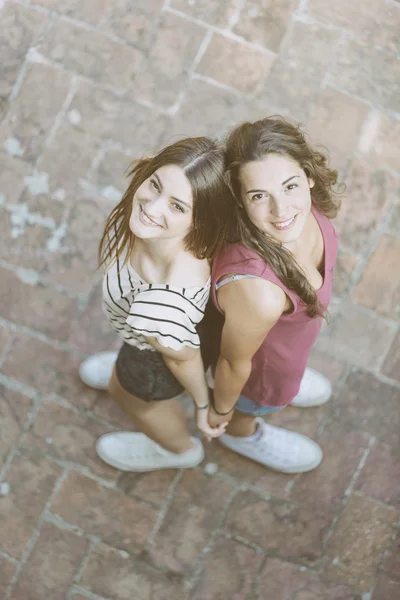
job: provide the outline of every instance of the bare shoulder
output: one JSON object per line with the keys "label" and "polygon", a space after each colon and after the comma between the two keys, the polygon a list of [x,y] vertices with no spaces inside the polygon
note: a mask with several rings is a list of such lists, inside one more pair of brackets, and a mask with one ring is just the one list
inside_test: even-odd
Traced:
{"label": "bare shoulder", "polygon": [[259,278],[244,278],[224,285],[218,291],[218,302],[227,317],[231,316],[244,317],[248,320],[259,320],[268,322],[277,321],[285,310],[287,301],[286,293],[278,286],[270,281]]}
{"label": "bare shoulder", "polygon": [[167,277],[167,284],[174,285],[180,287],[200,287],[205,285],[209,279],[211,273],[211,269],[208,260],[204,260],[198,259],[188,252],[178,254],[174,261],[170,266]]}

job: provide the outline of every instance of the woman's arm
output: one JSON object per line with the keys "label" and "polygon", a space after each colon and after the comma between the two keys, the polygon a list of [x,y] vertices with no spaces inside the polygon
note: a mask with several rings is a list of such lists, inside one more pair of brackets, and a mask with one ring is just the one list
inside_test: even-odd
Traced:
{"label": "woman's arm", "polygon": [[226,413],[233,409],[242,390],[251,373],[252,365],[252,359],[270,330],[284,312],[287,298],[283,290],[271,282],[262,279],[246,278],[225,285],[218,291],[218,302],[225,315],[225,321],[222,333],[220,356],[216,367],[214,390],[214,400],[216,411]]}
{"label": "woman's arm", "polygon": [[185,346],[182,350],[176,351],[162,345],[154,338],[146,337],[147,341],[158,351],[162,354],[164,362],[169,369],[179,382],[192,397],[197,409],[197,424],[199,429],[208,437],[216,437],[220,435],[224,432],[226,425],[224,421],[219,425],[215,427],[210,427],[207,420],[209,404],[209,394],[200,349]]}

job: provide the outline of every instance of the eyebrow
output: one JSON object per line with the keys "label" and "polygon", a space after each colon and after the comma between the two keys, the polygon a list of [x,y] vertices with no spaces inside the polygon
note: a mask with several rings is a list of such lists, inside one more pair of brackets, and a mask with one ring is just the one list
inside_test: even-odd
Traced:
{"label": "eyebrow", "polygon": [[[293,179],[301,176],[298,175],[294,175],[282,182],[281,186],[283,186]],[[247,190],[246,194],[258,192],[264,192],[268,190],[257,189],[253,189],[248,191]]]}
{"label": "eyebrow", "polygon": [[[193,208],[190,205],[183,201],[175,197],[172,197],[171,195],[171,199],[177,202],[182,204],[188,208],[189,209]],[[157,182],[161,189],[163,189],[163,185],[157,173],[154,173],[154,177],[156,178]]]}

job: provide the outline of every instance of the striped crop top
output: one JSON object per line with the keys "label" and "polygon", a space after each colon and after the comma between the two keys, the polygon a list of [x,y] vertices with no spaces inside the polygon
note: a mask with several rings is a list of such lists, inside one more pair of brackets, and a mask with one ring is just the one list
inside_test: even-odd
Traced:
{"label": "striped crop top", "polygon": [[121,269],[119,259],[107,271],[103,280],[103,308],[113,328],[123,341],[142,350],[156,350],[146,341],[145,337],[153,337],[162,345],[178,351],[185,346],[200,348],[200,341],[196,327],[203,318],[210,292],[211,277],[204,286],[183,288],[165,284],[150,284],[145,282],[134,270],[128,261]]}

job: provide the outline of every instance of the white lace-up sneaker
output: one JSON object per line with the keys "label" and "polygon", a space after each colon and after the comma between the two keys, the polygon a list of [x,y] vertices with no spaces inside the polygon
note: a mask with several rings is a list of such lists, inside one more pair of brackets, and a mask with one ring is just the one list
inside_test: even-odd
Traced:
{"label": "white lace-up sneaker", "polygon": [[144,472],[165,469],[173,469],[193,467],[199,464],[204,459],[204,449],[201,441],[197,438],[191,437],[195,447],[182,454],[176,454],[166,450],[154,442],[143,433],[131,432],[117,432],[104,435],[97,440],[96,449],[98,456],[109,465],[115,468],[123,471]]}
{"label": "white lace-up sneaker", "polygon": [[290,405],[303,408],[319,406],[327,402],[330,398],[332,394],[332,386],[328,379],[318,372],[311,368],[307,368],[301,382],[299,392],[292,401]]}
{"label": "white lace-up sneaker", "polygon": [[82,381],[88,386],[100,390],[107,390],[108,386],[116,360],[117,360],[118,352],[103,352],[95,354],[89,357],[82,362],[79,368],[79,374]]}
{"label": "white lace-up sneaker", "polygon": [[224,433],[219,439],[220,443],[237,453],[249,458],[279,472],[288,473],[297,473],[310,471],[316,468],[321,462],[323,455],[321,448],[312,440],[301,434],[267,424],[261,418],[257,418],[257,432],[249,437],[235,437]]}

